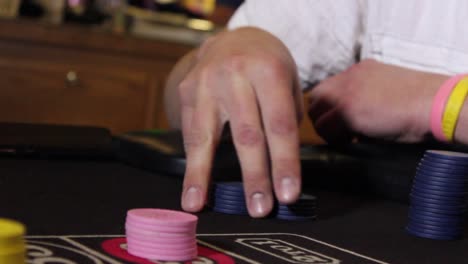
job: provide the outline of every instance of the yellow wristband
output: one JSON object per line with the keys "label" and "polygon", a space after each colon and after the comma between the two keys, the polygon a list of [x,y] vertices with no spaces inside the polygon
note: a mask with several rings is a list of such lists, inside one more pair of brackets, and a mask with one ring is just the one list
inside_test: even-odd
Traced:
{"label": "yellow wristband", "polygon": [[455,87],[452,92],[446,104],[445,109],[443,116],[442,123],[443,132],[447,139],[451,142],[453,141],[454,134],[459,115],[464,104],[465,99],[468,93],[468,78],[463,78]]}

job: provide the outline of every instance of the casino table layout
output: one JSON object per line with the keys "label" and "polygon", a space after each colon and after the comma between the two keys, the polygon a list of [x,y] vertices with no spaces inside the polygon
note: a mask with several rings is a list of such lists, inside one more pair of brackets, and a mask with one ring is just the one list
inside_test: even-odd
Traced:
{"label": "casino table layout", "polygon": [[[27,263],[159,263],[129,255],[126,251],[124,223],[127,210],[134,208],[166,208],[180,210],[181,178],[145,170],[112,160],[17,158],[0,158],[0,217],[14,218],[27,226]],[[317,220],[313,221],[289,221],[273,219],[253,219],[247,216],[230,215],[213,212],[209,208],[198,214],[199,220],[197,231],[199,257],[192,263],[468,263],[468,235],[456,241],[443,241],[419,238],[406,233],[404,228],[407,221],[408,206],[405,202],[333,188],[316,188],[310,191],[318,198]],[[322,172],[304,171],[304,178],[313,177]]]}

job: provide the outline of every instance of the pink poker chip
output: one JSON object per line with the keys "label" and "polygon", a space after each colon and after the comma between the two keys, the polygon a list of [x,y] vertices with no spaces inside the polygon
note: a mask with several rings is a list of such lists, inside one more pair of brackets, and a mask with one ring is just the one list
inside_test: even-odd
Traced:
{"label": "pink poker chip", "polygon": [[127,244],[127,250],[129,250],[132,252],[139,252],[148,254],[159,255],[183,256],[192,255],[196,255],[197,253],[197,248],[195,247],[189,248],[185,250],[175,249],[176,250],[164,249],[159,249],[144,247],[137,245],[131,244]]}
{"label": "pink poker chip", "polygon": [[161,231],[156,231],[146,230],[138,228],[136,228],[127,225],[126,228],[126,233],[131,233],[137,236],[148,237],[172,238],[189,237],[195,237],[196,235],[196,230],[194,230],[186,232],[181,232]]}
{"label": "pink poker chip", "polygon": [[153,250],[168,251],[178,251],[183,252],[188,251],[197,247],[197,245],[196,241],[185,243],[174,244],[156,243],[146,241],[142,241],[135,238],[129,237],[127,237],[127,243],[139,248],[145,248]]}
{"label": "pink poker chip", "polygon": [[142,236],[136,235],[130,232],[127,232],[126,235],[127,238],[136,239],[140,241],[143,241],[151,243],[158,243],[171,245],[176,244],[181,244],[196,243],[197,239],[193,236],[181,237],[172,237],[168,238],[166,237],[162,238],[160,237]]}
{"label": "pink poker chip", "polygon": [[139,229],[147,231],[153,231],[177,233],[189,233],[193,232],[197,230],[196,226],[191,227],[177,226],[159,226],[140,224],[131,222],[127,220],[127,222],[125,222],[125,228],[129,227],[130,228]]}
{"label": "pink poker chip", "polygon": [[198,218],[197,216],[187,213],[179,211],[163,209],[141,208],[137,209],[132,209],[127,212],[127,219],[135,223],[139,222],[140,223],[152,225],[173,226],[179,226],[196,225]]}
{"label": "pink poker chip", "polygon": [[196,230],[198,218],[194,215],[188,213],[177,211],[162,209],[155,209],[144,208],[128,210],[127,214],[125,226],[127,241],[128,252],[136,256],[150,259],[172,261],[183,261],[190,260],[196,257],[198,253],[196,237]]}
{"label": "pink poker chip", "polygon": [[134,248],[130,245],[126,245],[128,246],[127,251],[131,254],[140,257],[153,260],[170,261],[186,261],[191,260],[197,257],[198,253],[198,250],[196,249],[192,252],[184,253],[186,254],[178,253],[160,252],[156,252],[151,250],[147,250],[136,248]]}

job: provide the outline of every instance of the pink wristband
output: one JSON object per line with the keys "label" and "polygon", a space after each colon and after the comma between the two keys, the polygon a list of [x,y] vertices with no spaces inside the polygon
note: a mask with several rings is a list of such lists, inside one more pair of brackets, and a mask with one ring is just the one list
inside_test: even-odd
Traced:
{"label": "pink wristband", "polygon": [[431,125],[430,123],[432,133],[435,138],[440,141],[445,142],[449,142],[444,133],[443,134],[442,121],[443,115],[445,108],[446,103],[452,91],[455,86],[462,78],[466,76],[461,74],[452,77],[445,81],[439,89],[436,94],[433,100],[431,112]]}

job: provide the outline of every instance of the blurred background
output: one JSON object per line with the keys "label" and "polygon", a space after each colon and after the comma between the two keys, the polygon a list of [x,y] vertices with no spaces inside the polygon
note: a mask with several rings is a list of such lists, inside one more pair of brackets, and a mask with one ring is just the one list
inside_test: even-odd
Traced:
{"label": "blurred background", "polygon": [[[242,0],[0,0],[0,122],[16,122],[99,126],[109,129],[116,134],[139,130],[158,129],[169,129],[163,106],[163,89],[167,76],[178,59],[205,39],[223,29],[233,13],[242,4]],[[306,123],[301,131],[304,139],[311,135],[310,124]]]}

